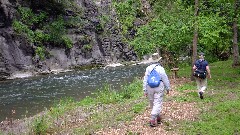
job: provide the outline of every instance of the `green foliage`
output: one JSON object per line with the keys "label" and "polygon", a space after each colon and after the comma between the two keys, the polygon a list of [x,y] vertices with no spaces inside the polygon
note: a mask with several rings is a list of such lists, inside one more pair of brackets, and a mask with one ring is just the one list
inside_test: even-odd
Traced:
{"label": "green foliage", "polygon": [[52,116],[50,117],[57,118],[62,115],[67,111],[71,110],[75,107],[76,103],[77,102],[74,102],[73,98],[64,98],[59,101],[55,101],[54,105],[52,105],[54,106],[50,108],[48,113],[50,113],[48,114]]}
{"label": "green foliage", "polygon": [[82,100],[80,100],[82,101],[77,104],[80,106],[90,106],[94,104],[95,104],[95,99],[89,96],[87,96]]}
{"label": "green foliage", "polygon": [[110,21],[110,16],[108,15],[102,15],[100,18],[100,23],[102,28],[105,28],[106,24]]}
{"label": "green foliage", "polygon": [[227,50],[231,45],[231,34],[232,36],[231,28],[232,27],[228,26],[225,18],[215,14],[211,14],[213,15],[204,16],[200,16],[199,19],[199,42],[200,46],[198,46],[200,52],[201,51],[207,50],[210,51],[217,50],[219,51],[214,53],[216,54],[220,54],[222,52]]}
{"label": "green foliage", "polygon": [[[140,58],[144,55],[155,52],[157,48],[158,49],[163,52],[169,52],[177,59],[181,55],[185,56],[191,54],[192,43],[193,35],[193,27],[196,23],[198,30],[198,43],[197,50],[205,52],[209,61],[212,62],[216,61],[220,59],[222,54],[226,53],[230,54],[230,49],[232,45],[232,22],[239,14],[238,10],[234,10],[234,1],[223,0],[217,1],[213,0],[209,1],[199,1],[199,7],[198,16],[194,18],[194,1],[176,0],[163,1],[161,0],[150,0],[149,2],[152,7],[153,11],[153,16],[148,20],[147,24],[136,29],[137,33],[133,40],[128,43],[133,46],[137,54]],[[238,16],[238,25],[240,20]]]}
{"label": "green foliage", "polygon": [[71,48],[73,44],[71,40],[66,36],[65,37],[66,31],[65,25],[66,25],[62,17],[60,17],[58,18],[54,21],[47,25],[43,28],[45,32],[46,31],[49,35],[49,41],[57,44],[61,44],[63,43],[67,48]]}
{"label": "green foliage", "polygon": [[59,16],[58,18],[52,21],[45,21],[47,20],[49,16],[48,15],[45,11],[41,11],[39,14],[33,13],[32,9],[25,7],[19,7],[18,10],[20,16],[20,20],[14,20],[12,25],[15,31],[21,36],[25,37],[29,43],[32,43],[37,46],[42,46],[37,48],[35,51],[40,57],[43,60],[45,50],[41,47],[45,44],[50,42],[59,45],[63,45],[67,47],[67,48],[71,48],[73,45],[72,40],[68,37],[66,35],[66,27],[67,23],[63,20],[63,18]]}
{"label": "green foliage", "polygon": [[24,37],[28,40],[29,43],[32,43],[34,41],[34,37],[35,37],[34,33],[31,29],[30,30],[28,26],[19,21],[15,20],[14,19],[12,26],[13,24],[13,28],[17,33],[18,34]]}
{"label": "green foliage", "polygon": [[65,33],[66,33],[65,24],[62,17],[59,17],[59,18],[49,24],[45,26],[44,27],[44,31],[48,32],[50,36],[50,40],[58,43],[61,42],[61,38],[64,32]]}
{"label": "green foliage", "polygon": [[43,43],[49,40],[50,37],[47,33],[46,35],[43,31],[37,29],[34,33],[35,34],[34,41],[34,42],[38,44],[36,45],[43,45]]}
{"label": "green foliage", "polygon": [[97,98],[96,96],[97,103],[98,102],[105,104],[115,103],[119,101],[120,100],[120,96],[116,91],[112,89],[110,85],[105,85],[103,89],[104,90],[99,90],[98,93],[96,93]]}
{"label": "green foliage", "polygon": [[141,85],[142,81],[137,79],[135,79],[133,84],[127,85],[123,87],[122,87],[120,91],[115,91],[117,90],[112,89],[110,85],[105,85],[100,91],[99,89],[97,93],[93,93],[93,97],[87,97],[80,102],[79,104],[82,105],[91,105],[99,103],[106,104],[121,102],[123,102],[130,99],[134,99],[138,98],[143,94],[139,92],[142,92]]}
{"label": "green foliage", "polygon": [[154,13],[156,14],[154,15],[160,16],[164,15],[162,13],[166,12],[166,10],[170,11],[171,13],[171,10],[175,8],[174,4],[172,3],[176,2],[180,2],[181,1],[171,0],[149,0],[149,3],[152,5]]}
{"label": "green foliage", "polygon": [[87,44],[85,45],[84,45],[82,49],[84,50],[82,51],[91,51],[92,49],[92,45],[91,44]]}
{"label": "green foliage", "polygon": [[18,12],[19,12],[21,17],[20,20],[23,23],[30,27],[34,25],[34,24],[38,24],[43,22],[45,18],[46,20],[47,16],[47,13],[43,11],[43,12],[38,13],[40,14],[34,14],[30,8],[24,7],[20,7],[18,8]]}
{"label": "green foliage", "polygon": [[137,84],[141,83],[141,81],[137,81],[136,79],[136,83],[128,85],[128,86],[123,87],[121,91],[119,91],[119,92],[111,88],[111,86],[107,85],[105,85],[105,87],[97,93],[96,94],[96,99],[98,103],[108,104],[113,103],[122,102],[129,99],[134,99],[140,96],[139,93],[140,90],[141,92],[141,87]]}
{"label": "green foliage", "polygon": [[44,47],[42,46],[38,46],[35,51],[35,53],[39,56],[41,60],[44,60],[45,58],[45,52],[46,52]]}
{"label": "green foliage", "polygon": [[32,126],[34,134],[41,135],[39,134],[43,135],[41,134],[46,134],[48,127],[49,127],[48,124],[47,124],[44,116],[42,116],[34,120],[33,124],[32,122],[33,126],[33,128]]}
{"label": "green foliage", "polygon": [[187,84],[189,83],[185,84],[177,88],[177,90],[181,91],[188,90],[192,90],[196,89],[196,88],[195,84]]}
{"label": "green foliage", "polygon": [[196,101],[197,93],[196,92],[193,92],[185,94],[183,96],[179,96],[173,97],[174,99],[174,101],[181,102],[191,102]]}
{"label": "green foliage", "polygon": [[132,109],[134,113],[138,113],[143,111],[143,109],[144,111],[146,106],[145,103],[142,102],[142,103],[135,104]]}
{"label": "green foliage", "polygon": [[122,31],[124,35],[128,33],[128,29],[129,31],[132,27],[133,29],[133,23],[136,18],[137,13],[140,8],[141,4],[140,0],[125,0],[122,2],[118,2],[120,3],[115,2],[114,5],[115,8],[121,25]]}
{"label": "green foliage", "polygon": [[60,117],[64,117],[63,116],[66,112],[71,111],[75,106],[76,108],[76,102],[71,98],[64,98],[59,101],[55,101],[55,105],[54,106],[50,108],[48,112],[42,116],[40,116],[33,119],[35,120],[31,123],[32,125],[32,129],[34,134],[46,134],[48,132],[49,134],[50,129],[53,125],[52,121],[56,120],[55,119],[59,120]]}
{"label": "green foliage", "polygon": [[169,11],[169,7],[163,7],[159,10],[154,11],[158,13],[158,15],[154,18],[149,22],[149,23],[145,25],[140,27],[137,31],[137,33],[133,41],[129,43],[135,48],[133,49],[137,52],[138,56],[142,57],[144,55],[155,52],[157,48],[160,48],[160,50],[166,50],[171,51],[176,53],[176,57],[183,53],[186,53],[186,51],[189,47],[188,44],[190,44],[192,39],[192,31],[191,8],[187,9],[183,9],[183,7],[178,3],[177,2],[173,3],[169,2],[174,9],[170,10]]}
{"label": "green foliage", "polygon": [[[156,47],[157,47],[156,43],[157,43],[160,41],[155,39],[161,39],[161,37],[163,37],[162,31],[163,33],[165,26],[166,25],[160,23],[163,23],[158,21],[159,20],[154,20],[148,25],[142,26],[139,30],[138,28],[138,32],[134,40],[130,43],[134,48],[134,49],[137,53],[139,57],[140,57],[151,52],[155,51]],[[154,29],[157,28],[153,26],[158,26],[159,29]],[[157,24],[159,25],[156,25]],[[156,32],[157,31],[159,32]]]}
{"label": "green foliage", "polygon": [[72,48],[73,44],[72,40],[70,38],[66,36],[62,36],[63,43],[64,43],[67,48]]}

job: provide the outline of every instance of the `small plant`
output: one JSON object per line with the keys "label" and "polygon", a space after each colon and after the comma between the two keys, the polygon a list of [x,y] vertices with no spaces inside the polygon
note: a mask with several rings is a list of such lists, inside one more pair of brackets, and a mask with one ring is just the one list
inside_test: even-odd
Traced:
{"label": "small plant", "polygon": [[132,108],[132,109],[134,113],[138,113],[144,110],[146,106],[144,103],[137,103],[139,104],[135,104]]}
{"label": "small plant", "polygon": [[43,117],[39,117],[34,120],[33,125],[33,130],[34,134],[40,135],[45,134],[46,134],[48,127],[48,125],[46,121],[45,122],[45,117],[41,116]]}
{"label": "small plant", "polygon": [[45,58],[45,50],[43,46],[38,46],[40,47],[37,47],[35,51],[38,56],[39,56],[41,60],[44,60]]}
{"label": "small plant", "polygon": [[108,15],[102,15],[100,19],[100,23],[102,28],[104,28],[106,24],[110,21],[110,16]]}
{"label": "small plant", "polygon": [[34,41],[34,37],[35,37],[34,33],[31,29],[30,30],[28,26],[21,22],[16,20],[14,20],[12,25],[14,30],[16,31],[16,33],[26,38],[29,43],[33,43]]}
{"label": "small plant", "polygon": [[34,42],[38,45],[43,45],[44,42],[48,41],[50,37],[49,36],[49,35],[44,33],[44,32],[40,30],[36,30],[35,33]]}
{"label": "small plant", "polygon": [[45,32],[49,34],[50,38],[49,40],[52,42],[60,44],[62,41],[62,37],[66,32],[64,24],[65,26],[65,24],[62,17],[57,18],[55,21],[54,21],[47,25],[43,28]]}
{"label": "small plant", "polygon": [[65,98],[63,99],[59,100],[61,101],[55,101],[55,105],[54,106],[50,108],[49,114],[53,117],[56,118],[60,116],[61,115],[62,115],[67,111],[72,110],[70,109],[74,108],[75,103],[73,99],[74,98]]}
{"label": "small plant", "polygon": [[82,49],[85,51],[91,51],[92,49],[92,45],[88,44],[86,45],[84,45]]}
{"label": "small plant", "polygon": [[196,88],[195,84],[191,84],[187,83],[188,84],[185,84],[177,88],[177,90],[181,91],[188,90],[195,90]]}
{"label": "small plant", "polygon": [[73,44],[72,40],[68,37],[67,36],[63,36],[62,38],[64,43],[67,48],[72,48]]}

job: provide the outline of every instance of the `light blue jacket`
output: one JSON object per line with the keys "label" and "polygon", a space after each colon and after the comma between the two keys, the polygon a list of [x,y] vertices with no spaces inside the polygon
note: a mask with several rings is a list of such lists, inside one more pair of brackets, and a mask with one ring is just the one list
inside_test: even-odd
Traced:
{"label": "light blue jacket", "polygon": [[150,73],[153,69],[155,66],[155,69],[160,75],[162,81],[165,87],[165,88],[167,91],[170,90],[170,83],[167,75],[164,69],[161,65],[156,66],[158,63],[154,64],[152,64],[147,67],[145,73],[143,80],[143,90],[146,94],[147,92],[147,84],[148,86],[147,81],[148,77],[150,74]]}

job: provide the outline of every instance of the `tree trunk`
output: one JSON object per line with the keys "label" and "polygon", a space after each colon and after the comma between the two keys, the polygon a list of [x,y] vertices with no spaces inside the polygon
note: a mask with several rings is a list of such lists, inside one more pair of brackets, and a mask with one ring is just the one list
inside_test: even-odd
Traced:
{"label": "tree trunk", "polygon": [[[197,19],[198,15],[198,11],[199,7],[198,8],[199,2],[198,0],[195,0],[195,11],[194,15],[195,19],[194,24],[194,34],[193,39],[192,54],[192,67],[193,67],[197,57],[197,51],[198,35],[198,17]],[[193,70],[192,68],[191,75],[191,80],[194,80],[193,74]]]}
{"label": "tree trunk", "polygon": [[239,55],[238,40],[238,32],[237,34],[238,30],[237,22],[238,20],[238,14],[237,16],[238,12],[238,8],[239,4],[238,6],[239,3],[237,1],[239,0],[235,0],[234,8],[235,12],[235,14],[233,20],[233,62],[232,66],[235,67],[240,66],[239,59]]}

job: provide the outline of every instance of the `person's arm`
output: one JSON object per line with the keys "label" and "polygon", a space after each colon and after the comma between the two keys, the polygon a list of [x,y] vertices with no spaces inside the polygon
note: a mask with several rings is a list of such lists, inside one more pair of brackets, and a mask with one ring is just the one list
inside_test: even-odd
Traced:
{"label": "person's arm", "polygon": [[211,75],[209,66],[206,66],[207,74],[208,72],[208,77],[211,78]]}
{"label": "person's arm", "polygon": [[166,73],[164,69],[161,69],[164,71],[160,73],[163,83],[165,87],[165,89],[167,92],[168,95],[170,88],[170,82]]}
{"label": "person's arm", "polygon": [[196,70],[197,68],[196,64],[197,66],[198,62],[197,64],[198,61],[195,61],[195,62],[192,68],[194,69],[192,70]]}
{"label": "person's arm", "polygon": [[196,70],[197,68],[195,64],[193,67],[193,70]]}

